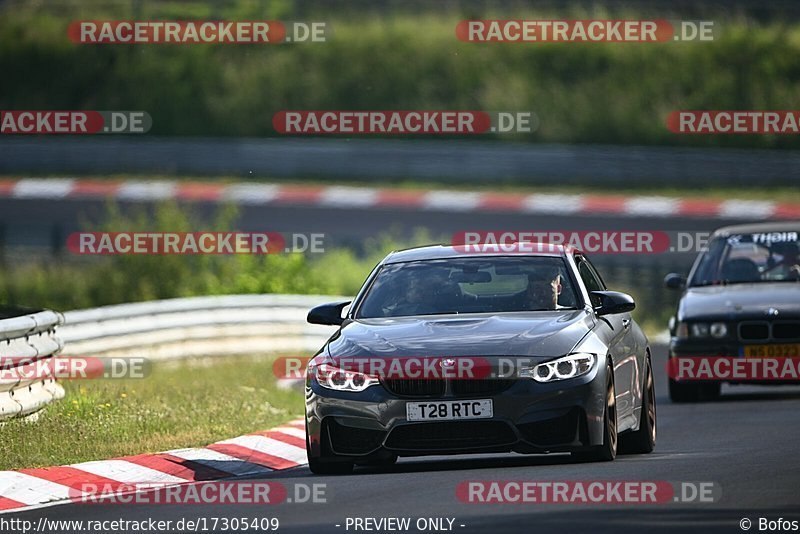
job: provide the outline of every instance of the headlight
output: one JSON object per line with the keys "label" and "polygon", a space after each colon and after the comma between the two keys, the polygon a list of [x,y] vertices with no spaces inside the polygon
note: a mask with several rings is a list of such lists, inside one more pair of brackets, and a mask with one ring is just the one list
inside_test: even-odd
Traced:
{"label": "headlight", "polygon": [[678,322],[676,330],[676,337],[679,339],[684,339],[688,338],[688,327],[687,323],[683,322]]}
{"label": "headlight", "polygon": [[709,323],[693,323],[691,326],[691,337],[709,337]]}
{"label": "headlight", "polygon": [[593,368],[596,358],[594,354],[586,353],[574,353],[564,357],[548,362],[536,365],[532,368],[523,371],[523,375],[542,383],[549,382],[577,377],[587,373]]}
{"label": "headlight", "polygon": [[717,338],[722,338],[727,335],[728,331],[726,324],[721,322],[715,322],[710,325],[709,330],[712,337]]}
{"label": "headlight", "polygon": [[316,365],[309,365],[309,373],[313,375],[321,386],[333,390],[359,392],[379,383],[377,378],[363,373],[342,369],[328,363],[323,363]]}
{"label": "headlight", "polygon": [[[726,323],[720,322],[708,323],[704,322],[699,322],[690,324],[691,338],[706,338],[711,337],[718,338],[722,338],[726,336],[728,332]],[[679,334],[678,337],[682,337]]]}

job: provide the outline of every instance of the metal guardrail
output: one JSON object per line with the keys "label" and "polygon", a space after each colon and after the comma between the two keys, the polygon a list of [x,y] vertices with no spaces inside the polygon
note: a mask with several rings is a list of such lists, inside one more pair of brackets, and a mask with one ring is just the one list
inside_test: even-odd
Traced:
{"label": "metal guardrail", "polygon": [[[309,309],[324,302],[350,299],[352,297],[262,294],[182,298],[107,306],[61,313],[46,311],[0,320],[0,355],[21,358],[33,365],[40,360],[58,355],[64,349],[64,356],[125,357],[137,356],[157,360],[281,351],[299,351],[306,353],[317,350],[333,332],[334,328],[308,324],[305,319]],[[32,414],[52,401],[63,398],[64,391],[54,378],[0,379],[0,420]],[[55,328],[59,326],[59,336],[55,335]],[[664,342],[660,335],[656,342]]]}
{"label": "metal guardrail", "polygon": [[307,324],[305,320],[308,310],[318,304],[348,297],[291,295],[230,295],[226,296],[195,297],[108,306],[65,313],[65,324],[60,333],[66,344],[68,355],[137,356],[158,360],[204,356],[260,352],[316,350],[332,332],[331,328]]}
{"label": "metal guardrail", "polygon": [[248,175],[293,178],[318,177],[360,180],[416,179],[444,183],[476,183],[510,181],[535,185],[596,185],[629,187],[694,186],[701,180],[707,186],[759,187],[797,184],[800,179],[800,151],[781,150],[660,147],[544,144],[467,140],[445,140],[242,138],[235,139],[151,137],[138,139],[61,136],[57,139],[20,136],[0,139],[0,173],[69,173],[92,174],[145,173],[208,175]]}
{"label": "metal guardrail", "polygon": [[29,415],[41,409],[47,404],[64,396],[64,391],[53,376],[43,376],[31,371],[42,361],[57,355],[64,347],[62,340],[55,334],[56,327],[64,323],[64,317],[60,313],[46,310],[40,312],[27,314],[0,320],[0,360],[2,371],[0,378],[0,420]]}
{"label": "metal guardrail", "polygon": [[[332,332],[332,328],[307,324],[305,320],[308,310],[315,305],[332,300],[347,300],[348,297],[291,295],[231,295],[221,296],[184,298],[116,305],[61,313],[46,311],[0,320],[0,360],[6,358],[23,364],[7,373],[24,378],[0,377],[0,420],[29,415],[41,409],[45,404],[64,397],[64,389],[53,377],[43,378],[27,368],[63,352],[62,356],[127,357],[135,356],[155,360],[282,351],[308,352],[317,350]],[[25,380],[28,375],[38,377]],[[54,334],[59,325],[59,336]]]}

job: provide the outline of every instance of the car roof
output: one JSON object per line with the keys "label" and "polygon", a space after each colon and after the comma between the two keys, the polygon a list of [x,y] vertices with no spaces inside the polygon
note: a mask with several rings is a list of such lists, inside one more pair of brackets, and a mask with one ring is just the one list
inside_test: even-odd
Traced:
{"label": "car roof", "polygon": [[[499,246],[478,244],[474,245],[444,245],[440,244],[417,247],[392,252],[381,262],[386,264],[426,260],[470,257],[515,256],[562,257],[567,254],[579,252],[572,247],[545,243],[507,243]],[[507,250],[516,245],[533,245],[532,251],[528,251],[523,247],[519,252]]]}
{"label": "car roof", "polygon": [[746,233],[778,232],[791,231],[800,231],[800,221],[780,221],[778,222],[771,222],[728,226],[717,229],[714,233],[714,236],[726,236],[731,234]]}

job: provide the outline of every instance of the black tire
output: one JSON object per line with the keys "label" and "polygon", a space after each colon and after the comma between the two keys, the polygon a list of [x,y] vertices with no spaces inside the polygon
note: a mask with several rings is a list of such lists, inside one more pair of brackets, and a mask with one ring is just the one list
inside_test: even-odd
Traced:
{"label": "black tire", "polygon": [[678,382],[670,378],[668,384],[670,400],[675,403],[690,403],[716,400],[720,395],[721,386],[720,383],[708,383],[702,384]]}
{"label": "black tire", "polygon": [[354,463],[345,461],[327,461],[311,456],[311,448],[308,436],[308,429],[306,423],[306,450],[309,470],[314,474],[323,475],[343,475],[352,473],[354,468]]}
{"label": "black tire", "polygon": [[606,404],[604,412],[604,421],[603,444],[594,447],[589,450],[572,452],[571,454],[574,459],[581,462],[595,462],[612,461],[616,458],[618,445],[617,422],[616,402],[613,369],[610,363],[607,369],[606,392]]}
{"label": "black tire", "polygon": [[308,457],[308,465],[311,472],[320,475],[343,475],[352,473],[355,465],[351,462],[323,462],[318,459]]}
{"label": "black tire", "polygon": [[712,383],[708,384],[704,384],[701,392],[701,396],[702,400],[709,401],[715,401],[719,399],[721,392],[721,383]]}
{"label": "black tire", "polygon": [[646,454],[652,452],[655,447],[657,434],[656,403],[655,398],[654,381],[650,359],[648,356],[646,370],[646,377],[643,386],[642,399],[642,404],[639,427],[637,431],[627,433],[619,435],[619,454]]}

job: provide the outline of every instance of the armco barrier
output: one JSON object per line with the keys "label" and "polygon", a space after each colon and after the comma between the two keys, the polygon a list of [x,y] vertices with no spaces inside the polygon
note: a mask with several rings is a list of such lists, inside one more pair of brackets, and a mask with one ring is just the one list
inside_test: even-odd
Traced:
{"label": "armco barrier", "polygon": [[[182,298],[117,305],[59,313],[47,311],[0,320],[0,356],[15,356],[33,360],[51,357],[64,350],[65,355],[75,356],[122,357],[138,356],[156,360],[283,351],[308,355],[319,348],[333,332],[333,328],[308,324],[305,319],[309,309],[324,302],[350,299],[351,297],[262,294]],[[0,380],[0,420],[30,414],[40,409],[49,402],[63,397],[65,390],[54,380]],[[665,342],[669,336],[665,333],[652,341]],[[54,334],[59,325],[59,336]]]}
{"label": "armco barrier", "polygon": [[217,355],[283,351],[312,351],[318,349],[332,332],[332,328],[306,324],[305,318],[310,308],[325,301],[348,300],[348,296],[262,295],[237,295],[183,298],[109,306],[65,312],[65,324],[59,331],[66,344],[65,353],[72,355],[125,356],[139,356],[157,360]]}
{"label": "armco barrier", "polygon": [[[116,305],[59,313],[46,311],[0,320],[0,357],[14,357],[15,362],[22,358],[33,366],[35,361],[55,355],[63,350],[66,356],[128,357],[135,356],[156,360],[280,351],[307,354],[318,349],[332,332],[332,328],[306,324],[307,310],[320,303],[349,298],[333,296],[268,295],[236,295],[184,298]],[[0,381],[0,420],[31,414],[50,402],[64,396],[64,389],[53,379],[20,380],[3,377]],[[55,327],[60,325],[59,336],[55,336]]]}
{"label": "armco barrier", "polygon": [[694,186],[701,180],[705,186],[734,186],[747,188],[796,185],[800,174],[800,150],[776,150],[592,145],[534,144],[495,141],[453,140],[244,138],[228,139],[205,138],[82,136],[4,136],[0,141],[0,174],[115,174],[132,173],[155,174],[266,176],[289,178],[310,177],[367,181],[373,185],[376,180],[413,179],[446,183],[494,183],[505,180],[535,185],[582,185],[591,184],[624,188]]}
{"label": "armco barrier", "polygon": [[0,421],[15,417],[26,416],[36,412],[50,402],[64,397],[64,390],[53,377],[45,378],[39,377],[26,379],[26,368],[34,366],[38,361],[52,357],[60,352],[64,346],[61,340],[55,334],[56,327],[64,322],[64,316],[54,311],[45,310],[39,312],[16,315],[15,313],[3,313],[12,317],[0,319],[0,361],[5,372],[0,378]]}

